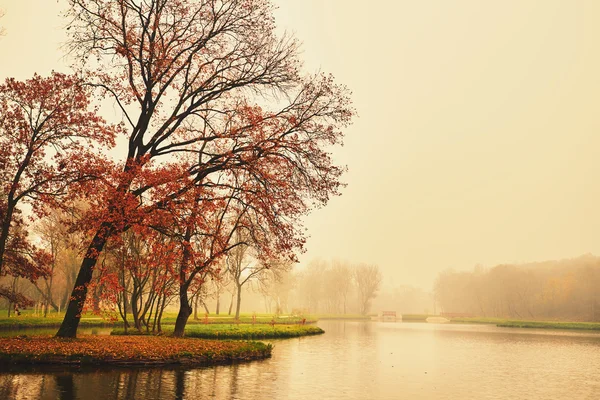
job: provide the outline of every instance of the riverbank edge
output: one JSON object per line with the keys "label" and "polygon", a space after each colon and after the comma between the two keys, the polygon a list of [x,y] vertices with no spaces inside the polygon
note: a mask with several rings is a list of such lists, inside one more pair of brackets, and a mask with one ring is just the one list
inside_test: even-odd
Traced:
{"label": "riverbank edge", "polygon": [[[251,325],[253,324],[239,324],[235,325],[227,324],[208,324],[204,325],[187,325],[185,332],[185,338],[224,340],[245,340],[268,339],[280,339],[319,335],[325,333],[324,329],[311,325],[276,325],[270,326],[263,324]],[[152,334],[129,329],[127,333],[121,328],[116,328],[111,332],[111,336],[145,336]],[[172,333],[172,327],[169,327],[161,333],[168,336]]]}
{"label": "riverbank edge", "polygon": [[[115,340],[115,337],[86,335],[76,339],[61,339],[53,337],[40,336],[8,338],[0,340],[0,366],[14,367],[19,366],[102,366],[128,367],[137,366],[143,367],[162,366],[190,366],[199,367],[238,363],[271,358],[273,345],[252,341],[222,341],[181,338],[134,336],[123,337],[124,340]],[[143,350],[136,353],[135,347]]]}
{"label": "riverbank edge", "polygon": [[[319,320],[311,317],[301,318],[297,317],[275,318],[258,317],[254,322],[251,317],[242,317],[238,320],[232,317],[209,317],[206,319],[190,319],[186,325],[223,324],[244,324],[253,323],[259,325],[293,325],[302,323],[307,324],[315,324]],[[62,322],[62,318],[53,318],[49,320],[45,320],[42,318],[25,316],[25,317],[0,318],[0,331],[27,329],[42,329],[59,328]],[[88,320],[82,319],[79,324],[79,328],[107,328],[124,326],[122,320],[112,321],[98,318]],[[176,318],[170,317],[165,319],[160,323],[164,326],[174,326]]]}
{"label": "riverbank edge", "polygon": [[498,326],[496,327],[513,328],[544,329],[580,330],[587,331],[600,331],[600,323],[594,322],[579,322],[557,321],[538,321],[516,320],[512,320],[493,318],[452,318],[449,323],[455,323],[466,324],[470,323],[477,324],[490,324]]}

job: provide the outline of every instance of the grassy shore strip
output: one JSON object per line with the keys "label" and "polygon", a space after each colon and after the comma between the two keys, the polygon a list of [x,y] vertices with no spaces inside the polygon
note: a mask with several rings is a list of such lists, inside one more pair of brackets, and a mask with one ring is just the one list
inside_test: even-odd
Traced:
{"label": "grassy shore strip", "polygon": [[455,318],[451,319],[451,323],[468,323],[493,324],[499,327],[520,328],[545,329],[558,329],[581,330],[600,330],[600,323],[596,322],[580,322],[558,321],[538,321],[516,320],[511,320],[499,318]]}
{"label": "grassy shore strip", "polygon": [[[0,318],[0,329],[19,329],[42,328],[58,328],[61,324],[64,316],[56,317],[48,317],[48,318],[28,316],[18,316],[20,317]],[[120,321],[114,322],[97,317],[91,318],[82,318],[79,325],[81,327],[106,327],[117,326],[122,323]]]}
{"label": "grassy shore strip", "polygon": [[426,321],[428,317],[433,317],[433,315],[423,314],[402,314],[402,321],[405,322],[424,322]]}
{"label": "grassy shore strip", "polygon": [[[58,328],[61,324],[65,313],[51,313],[46,318],[35,315],[29,312],[25,312],[20,316],[13,316],[9,318],[5,316],[0,317],[0,330],[5,329],[53,328]],[[259,324],[272,324],[273,322],[278,325],[291,325],[300,323],[304,320],[306,324],[316,323],[317,318],[310,316],[303,317],[299,316],[280,316],[266,315],[262,314],[256,316],[254,323]],[[199,319],[189,319],[188,324],[190,325],[210,323],[208,324],[222,324],[253,323],[252,315],[242,315],[237,322],[233,316],[210,314],[209,316],[199,315]],[[118,317],[116,321],[111,321],[92,314],[85,314],[80,321],[80,327],[111,327],[122,326],[122,321]],[[174,325],[177,317],[177,313],[166,313],[162,320],[162,325]]]}
{"label": "grassy shore strip", "polygon": [[[324,333],[324,331],[316,326],[298,325],[277,325],[271,326],[263,324],[258,324],[254,325],[248,324],[231,325],[227,324],[207,324],[203,325],[187,325],[185,332],[186,337],[191,338],[214,339],[244,339],[248,340],[257,339],[272,339],[297,337],[315,335]],[[124,330],[119,328],[112,331],[110,335],[125,335]],[[144,331],[143,333],[129,329],[127,335],[145,335]],[[164,334],[169,335],[173,332],[173,326],[168,326],[163,331]]]}
{"label": "grassy shore strip", "polygon": [[246,361],[271,357],[272,345],[256,342],[247,342],[181,339],[168,337],[140,336],[126,336],[118,337],[89,335],[74,339],[60,339],[48,336],[7,338],[0,341],[0,365],[40,364],[69,365],[118,365],[123,366],[142,365],[186,365],[203,366]]}
{"label": "grassy shore strip", "polygon": [[600,331],[600,323],[586,322],[563,322],[541,321],[506,321],[508,322],[496,324],[499,327],[526,328],[541,329],[558,329],[581,330],[589,330]]}
{"label": "grassy shore strip", "polygon": [[[303,317],[291,316],[281,316],[277,317],[269,316],[257,316],[254,322],[256,324],[271,324],[273,323],[277,325],[291,325],[298,324],[305,320],[304,323],[309,324],[316,323],[318,319],[312,316]],[[198,320],[190,318],[188,321],[188,325],[206,324],[206,319],[209,324],[235,324],[239,323],[244,324],[248,324],[253,323],[253,320],[251,316],[240,316],[239,320],[235,320],[235,317],[225,316],[210,316],[207,318],[199,316]],[[175,324],[176,316],[172,317],[167,317],[162,319],[162,324],[168,325]]]}
{"label": "grassy shore strip", "polygon": [[483,317],[457,317],[455,318],[450,318],[450,322],[455,323],[462,323],[485,324],[495,324],[493,325],[510,322],[506,319],[501,318]]}

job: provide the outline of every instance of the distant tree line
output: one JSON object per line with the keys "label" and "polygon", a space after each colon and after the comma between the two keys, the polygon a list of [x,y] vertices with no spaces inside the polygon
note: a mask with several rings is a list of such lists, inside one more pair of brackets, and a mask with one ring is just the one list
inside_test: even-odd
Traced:
{"label": "distant tree line", "polygon": [[341,261],[334,261],[330,262],[319,260],[313,260],[302,270],[295,274],[293,289],[293,308],[308,313],[345,314],[358,314],[367,315],[371,310],[371,305],[381,287],[382,276],[378,266],[371,264],[353,264]]}
{"label": "distant tree line", "polygon": [[585,255],[578,258],[516,265],[508,264],[499,265],[492,268],[477,266],[471,271],[458,271],[448,270],[440,273],[435,283],[434,294],[439,311],[447,313],[460,313],[478,316],[523,319],[563,319],[589,321],[599,321],[600,317],[598,286],[600,286],[600,257]]}

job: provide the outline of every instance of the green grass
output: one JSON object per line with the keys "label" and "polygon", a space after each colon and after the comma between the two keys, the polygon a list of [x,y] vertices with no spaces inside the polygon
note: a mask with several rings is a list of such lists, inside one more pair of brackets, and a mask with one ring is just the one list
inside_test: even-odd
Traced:
{"label": "green grass", "polygon": [[497,324],[506,323],[510,321],[510,320],[502,318],[484,317],[460,317],[456,318],[450,318],[451,323],[464,323],[485,324]]}
{"label": "green grass", "polygon": [[[269,324],[273,323],[280,325],[292,325],[301,323],[303,319],[306,319],[305,323],[315,323],[318,319],[311,316],[287,316],[257,315],[255,321],[256,324]],[[253,323],[252,315],[241,315],[238,322],[233,316],[208,314],[208,324],[232,324],[236,323],[247,324]],[[205,317],[204,314],[198,315],[198,319],[190,318],[187,323],[189,325],[193,325],[200,324],[205,325]],[[172,316],[168,315],[162,319],[162,324],[167,325],[175,324],[176,319],[176,315]]]}
{"label": "green grass", "polygon": [[451,322],[456,323],[468,323],[493,324],[499,327],[520,328],[545,329],[557,329],[580,330],[600,330],[600,323],[596,322],[582,322],[560,321],[538,321],[516,320],[497,318],[474,317],[472,318],[455,318],[451,319]]}
{"label": "green grass", "polygon": [[[257,339],[264,339],[287,338],[321,334],[325,332],[316,326],[304,325],[285,325],[281,324],[272,326],[264,324],[196,324],[194,325],[187,325],[185,331],[185,336],[191,338],[216,339],[244,339],[248,340]],[[118,328],[111,332],[112,335],[123,335],[125,330]],[[172,334],[173,330],[173,326],[168,326],[163,330],[166,335]],[[134,335],[139,335],[139,332],[130,329],[127,334]]]}
{"label": "green grass", "polygon": [[[62,322],[64,316],[64,312],[58,313],[52,312],[45,318],[39,315],[35,315],[32,310],[23,310],[21,316],[11,316],[10,318],[6,316],[6,310],[0,310],[0,330],[15,329],[48,328],[58,328]],[[315,323],[317,318],[310,316],[277,316],[270,314],[256,314],[255,324],[269,324],[274,323],[278,325],[292,325],[301,323],[304,318],[306,324]],[[80,327],[122,326],[122,321],[118,315],[115,315],[118,321],[111,321],[94,314],[84,314],[80,322]],[[241,314],[239,321],[235,320],[234,316],[210,314],[208,314],[208,324],[219,324],[252,323],[253,321],[252,314]],[[162,325],[174,325],[176,320],[177,312],[168,312],[163,315]],[[197,320],[190,318],[187,325],[205,324],[205,314],[199,314]],[[132,323],[132,316],[128,315],[129,322]]]}
{"label": "green grass", "polygon": [[600,330],[600,323],[590,322],[568,322],[546,321],[508,321],[496,324],[499,327],[527,328],[542,329],[563,329],[586,330]]}
{"label": "green grass", "polygon": [[[8,318],[5,313],[0,313],[0,329],[15,329],[38,328],[50,328],[59,327],[64,317],[64,313],[51,313],[45,318],[42,316],[34,315],[32,311],[27,310],[19,316],[12,316]],[[112,326],[117,325],[120,321],[114,322],[110,321],[93,314],[86,314],[81,317],[80,326],[83,327],[93,327]]]}
{"label": "green grass", "polygon": [[424,322],[429,317],[433,317],[433,315],[423,314],[402,314],[402,321],[405,322]]}

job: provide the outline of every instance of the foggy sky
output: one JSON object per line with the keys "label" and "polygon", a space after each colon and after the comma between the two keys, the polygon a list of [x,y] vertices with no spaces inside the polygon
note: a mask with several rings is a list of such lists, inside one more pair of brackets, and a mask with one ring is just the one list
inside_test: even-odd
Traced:
{"label": "foggy sky", "polygon": [[[378,263],[384,273],[384,285],[409,284],[429,289],[438,271],[448,268],[467,269],[479,263],[488,266],[506,262],[523,262],[572,257],[589,252],[600,255],[600,158],[600,75],[600,2],[594,1],[440,1],[279,0],[276,18],[281,30],[291,31],[304,43],[302,57],[308,72],[330,72],[351,89],[359,116],[347,133],[344,148],[334,150],[336,162],[349,165],[344,194],[306,219],[310,237],[302,262],[319,257]],[[69,72],[60,44],[65,38],[58,13],[65,0],[0,0],[0,7],[7,12],[0,25],[6,27],[6,36],[0,39],[0,78],[28,79],[35,71],[46,76],[52,69]]]}

